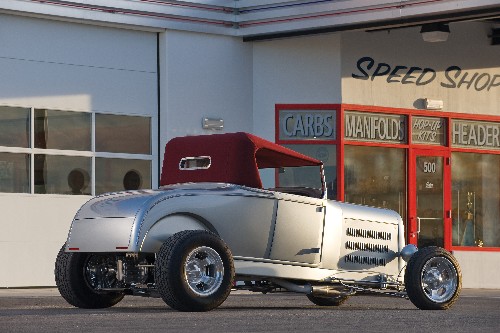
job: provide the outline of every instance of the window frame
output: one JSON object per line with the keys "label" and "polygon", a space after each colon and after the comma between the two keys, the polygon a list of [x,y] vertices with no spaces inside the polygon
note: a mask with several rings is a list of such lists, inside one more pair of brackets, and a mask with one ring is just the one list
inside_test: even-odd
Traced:
{"label": "window frame", "polygon": [[[35,148],[35,140],[34,135],[35,127],[34,123],[35,109],[42,109],[39,107],[30,107],[22,106],[22,108],[30,109],[29,120],[29,147],[18,147],[0,146],[0,152],[5,153],[20,153],[29,155],[30,159],[29,184],[30,188],[29,192],[0,192],[3,195],[33,195],[56,196],[74,196],[71,194],[41,194],[35,193],[35,169],[34,171],[35,164],[34,159],[35,155],[53,155],[75,157],[84,157],[91,158],[90,175],[91,197],[96,195],[96,186],[95,182],[96,167],[95,158],[106,158],[140,160],[148,160],[151,164],[151,186],[157,183],[157,164],[158,157],[154,153],[157,149],[157,140],[153,139],[158,135],[156,127],[152,125],[157,122],[157,116],[152,114],[106,113],[101,112],[51,108],[41,108],[53,111],[76,112],[91,113],[91,119],[90,136],[91,140],[90,147],[91,151],[65,150],[53,149]],[[151,149],[150,154],[113,153],[109,152],[96,152],[96,143],[95,128],[96,114],[105,114],[109,115],[143,117],[149,119],[150,133],[150,140],[149,144]],[[21,106],[1,105],[5,107],[19,108]]]}

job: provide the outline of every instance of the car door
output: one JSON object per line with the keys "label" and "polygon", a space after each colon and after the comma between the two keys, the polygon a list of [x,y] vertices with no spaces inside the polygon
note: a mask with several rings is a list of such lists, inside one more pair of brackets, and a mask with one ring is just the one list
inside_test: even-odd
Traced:
{"label": "car door", "polygon": [[272,244],[271,248],[270,259],[299,263],[314,264],[318,264],[321,259],[321,252],[323,233],[325,210],[322,200],[303,196],[284,193],[277,193],[278,203],[275,226]]}

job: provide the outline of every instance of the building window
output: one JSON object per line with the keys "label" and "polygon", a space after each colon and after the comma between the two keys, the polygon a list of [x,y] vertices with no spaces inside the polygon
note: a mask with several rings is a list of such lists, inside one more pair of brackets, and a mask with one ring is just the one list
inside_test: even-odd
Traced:
{"label": "building window", "polygon": [[94,114],[90,112],[80,112],[0,106],[0,192],[18,193],[88,195],[100,194],[104,192],[148,188],[152,186],[151,118],[142,116],[114,115]]}
{"label": "building window", "polygon": [[457,246],[490,247],[500,247],[500,241],[500,155],[454,152],[452,156],[452,245]]}
{"label": "building window", "polygon": [[0,146],[29,148],[30,140],[30,109],[26,108],[8,107],[0,106]]}
{"label": "building window", "polygon": [[446,122],[445,118],[430,117],[416,116],[412,116],[412,144],[422,144],[433,145],[446,146],[446,135],[447,131]]}
{"label": "building window", "polygon": [[151,188],[151,161],[145,160],[126,159],[104,158],[96,158],[96,194],[126,190],[136,190],[146,188]]}
{"label": "building window", "polygon": [[0,192],[15,193],[30,193],[30,154],[14,153],[0,153]]}
{"label": "building window", "polygon": [[354,146],[346,145],[344,148],[344,181],[345,201],[370,206],[388,208],[397,211],[402,217],[404,222],[406,219],[406,154],[404,149],[365,146]]}
{"label": "building window", "polygon": [[91,186],[90,182],[91,166],[91,159],[90,157],[35,154],[34,159],[34,175],[35,193],[40,194],[61,194],[84,195],[91,195]]}
{"label": "building window", "polygon": [[[276,109],[277,115],[277,141],[284,146],[303,154],[314,158],[323,162],[326,181],[326,190],[328,199],[337,199],[337,118],[338,112],[336,108],[327,106],[319,108],[305,108],[299,105],[295,106],[291,105],[281,106],[277,105]],[[278,176],[279,186],[285,186],[289,183],[312,188],[321,188],[321,184],[318,185],[319,178],[317,174],[318,169],[312,168],[288,168],[279,172]],[[262,177],[264,182],[267,179]]]}
{"label": "building window", "polygon": [[[135,158],[137,154],[147,155],[151,155],[151,127],[150,118],[135,116],[96,114],[95,118],[96,130],[96,152],[127,154]],[[96,179],[96,186],[95,190],[96,194],[126,190],[134,190],[146,188],[151,188],[151,160],[137,159],[112,158],[114,154],[108,154],[108,157],[100,157],[104,154],[99,153],[99,157],[95,159]]]}
{"label": "building window", "polygon": [[96,151],[99,152],[125,153],[132,154],[151,154],[151,130],[150,119],[145,117],[100,114],[96,114]]}
{"label": "building window", "polygon": [[[300,153],[317,159],[323,162],[325,175],[328,199],[337,200],[337,174],[336,151],[336,145],[312,144],[305,145],[303,144],[289,144],[285,146]],[[310,175],[300,175],[298,173],[295,177],[304,179],[304,186],[315,188],[318,186],[313,183],[318,181],[317,171],[316,168],[311,168],[312,172]],[[280,175],[280,184],[284,180]],[[305,170],[308,168],[299,168]],[[309,184],[307,179],[310,179]]]}
{"label": "building window", "polygon": [[59,111],[40,109],[34,109],[34,147],[44,149],[72,150],[83,151],[91,151],[91,128],[92,122],[91,113],[77,112]]}

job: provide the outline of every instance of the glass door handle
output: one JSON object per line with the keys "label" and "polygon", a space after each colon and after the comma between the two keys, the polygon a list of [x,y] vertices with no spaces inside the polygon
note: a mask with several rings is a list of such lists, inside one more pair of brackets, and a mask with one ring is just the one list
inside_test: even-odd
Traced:
{"label": "glass door handle", "polygon": [[417,234],[420,233],[421,225],[421,220],[430,220],[441,221],[444,219],[440,218],[424,218],[418,217],[416,218],[417,220],[417,230],[416,232]]}

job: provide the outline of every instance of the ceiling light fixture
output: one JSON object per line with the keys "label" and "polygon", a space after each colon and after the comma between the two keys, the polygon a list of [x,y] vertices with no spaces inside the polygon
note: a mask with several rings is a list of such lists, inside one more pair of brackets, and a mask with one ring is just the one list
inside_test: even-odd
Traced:
{"label": "ceiling light fixture", "polygon": [[430,23],[422,25],[420,33],[421,33],[422,37],[425,42],[443,42],[447,40],[450,33],[450,30],[448,24],[442,23]]}

